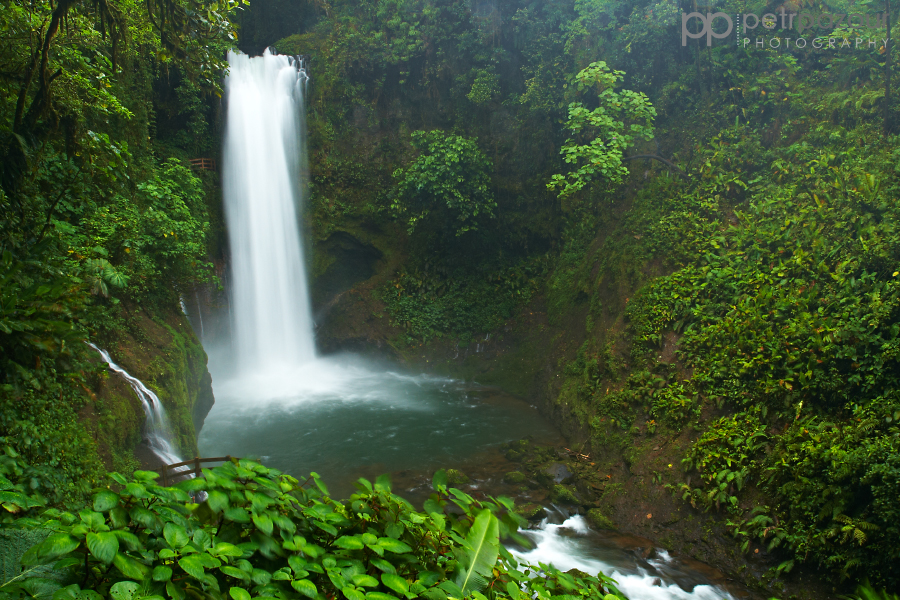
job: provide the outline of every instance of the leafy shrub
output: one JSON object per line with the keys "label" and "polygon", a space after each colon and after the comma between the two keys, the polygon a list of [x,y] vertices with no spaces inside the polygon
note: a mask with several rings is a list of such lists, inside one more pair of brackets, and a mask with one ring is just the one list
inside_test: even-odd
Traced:
{"label": "leafy shrub", "polygon": [[403,217],[411,234],[421,225],[442,237],[451,234],[458,237],[467,232],[476,230],[485,219],[492,217],[496,203],[490,190],[491,161],[479,150],[476,140],[436,131],[416,131],[412,133],[412,144],[420,153],[410,167],[398,169],[393,174],[398,186],[396,196],[391,206],[397,216]]}
{"label": "leafy shrub", "polygon": [[[359,479],[358,492],[344,502],[333,501],[315,473],[303,482],[251,461],[234,461],[204,472],[204,476],[166,489],[155,484],[156,473],[137,471],[133,481],[111,474],[119,489],[98,488],[90,505],[76,514],[58,510],[47,510],[41,517],[18,520],[17,527],[50,529],[50,535],[23,555],[25,566],[50,564],[63,581],[33,576],[29,571],[0,588],[2,598],[15,598],[37,593],[63,598],[199,598],[245,600],[254,597],[372,600],[472,598],[549,599],[562,593],[579,597],[623,598],[606,576],[574,577],[545,565],[517,570],[517,563],[499,541],[506,536],[527,543],[516,531],[524,522],[507,498],[477,500],[448,486],[445,472],[435,474],[435,493],[425,504],[425,512],[416,512],[408,502],[392,494],[386,477],[373,484]],[[190,494],[205,491],[207,498],[196,504]],[[444,514],[450,504],[456,513]]]}

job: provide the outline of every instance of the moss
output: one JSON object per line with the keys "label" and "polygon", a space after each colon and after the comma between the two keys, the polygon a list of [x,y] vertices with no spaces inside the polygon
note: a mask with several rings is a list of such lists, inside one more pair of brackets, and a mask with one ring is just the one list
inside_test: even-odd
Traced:
{"label": "moss", "polygon": [[470,478],[460,471],[453,469],[448,469],[447,472],[448,483],[452,485],[461,485],[470,483]]}
{"label": "moss", "polygon": [[515,484],[522,483],[526,480],[526,476],[522,473],[518,471],[514,471],[504,474],[503,481],[510,484]]}
{"label": "moss", "polygon": [[551,497],[554,502],[557,502],[571,504],[580,504],[581,502],[573,490],[566,486],[558,484],[554,486],[551,491]]}
{"label": "moss", "polygon": [[512,462],[522,462],[525,457],[525,453],[521,451],[511,449],[507,451],[505,455],[506,459]]}
{"label": "moss", "polygon": [[543,518],[546,514],[544,507],[538,504],[530,503],[515,508],[515,512],[521,516],[529,520],[537,520]]}
{"label": "moss", "polygon": [[590,523],[595,527],[599,529],[615,529],[615,527],[611,520],[604,515],[600,509],[592,509],[587,512],[587,517]]}

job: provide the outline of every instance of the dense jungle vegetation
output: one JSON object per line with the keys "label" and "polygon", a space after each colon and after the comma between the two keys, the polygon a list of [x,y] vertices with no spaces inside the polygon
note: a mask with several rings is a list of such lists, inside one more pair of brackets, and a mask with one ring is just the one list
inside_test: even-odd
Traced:
{"label": "dense jungle vegetation", "polygon": [[[22,530],[27,573],[0,588],[10,598],[291,597],[364,599],[474,597],[617,597],[614,582],[545,571],[543,578],[524,579],[497,539],[514,534],[518,518],[503,499],[476,501],[436,478],[433,502],[418,513],[380,481],[344,502],[333,501],[314,476],[304,484],[252,462],[230,463],[182,487],[162,488],[127,455],[105,465],[79,413],[106,372],[83,342],[111,338],[129,325],[133,306],[170,311],[191,289],[218,284],[213,263],[225,255],[217,175],[189,169],[189,158],[218,156],[225,51],[235,45],[254,54],[268,47],[309,58],[310,222],[317,241],[344,230],[386,252],[392,269],[371,294],[399,352],[500,330],[521,312],[539,305],[565,338],[552,344],[562,382],[545,393],[590,435],[590,447],[623,449],[688,430],[691,439],[665,483],[683,502],[726,522],[741,547],[762,544],[780,557],[773,576],[804,568],[846,589],[866,579],[879,588],[900,590],[900,227],[895,91],[891,89],[892,56],[887,30],[842,25],[808,34],[867,42],[857,47],[772,49],[701,39],[682,44],[680,14],[695,4],[660,0],[253,0],[2,1],[0,30],[0,432],[4,529]],[[806,0],[771,3],[723,0],[714,9],[729,13],[884,13],[890,3]],[[192,502],[202,487],[209,500]]]}

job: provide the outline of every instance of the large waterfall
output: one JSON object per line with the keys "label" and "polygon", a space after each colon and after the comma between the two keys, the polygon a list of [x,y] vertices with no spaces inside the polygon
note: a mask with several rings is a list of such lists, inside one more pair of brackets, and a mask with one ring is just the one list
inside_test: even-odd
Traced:
{"label": "large waterfall", "polygon": [[233,269],[232,294],[234,344],[238,367],[245,372],[257,372],[264,368],[298,366],[315,359],[313,330],[299,220],[306,190],[306,176],[304,96],[307,74],[297,60],[267,52],[257,59],[231,51],[228,57],[230,68],[225,84],[227,97],[227,124],[225,141],[223,186]]}

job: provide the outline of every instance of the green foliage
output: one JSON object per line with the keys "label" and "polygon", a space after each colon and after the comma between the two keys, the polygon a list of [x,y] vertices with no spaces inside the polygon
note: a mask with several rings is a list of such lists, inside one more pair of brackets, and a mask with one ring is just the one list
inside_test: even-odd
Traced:
{"label": "green foliage", "polygon": [[493,210],[496,206],[490,188],[491,161],[480,151],[475,140],[434,130],[429,132],[417,131],[412,133],[412,144],[420,154],[408,168],[396,170],[393,175],[397,183],[397,194],[391,205],[392,210],[406,221],[410,234],[418,227],[424,227],[431,234],[446,235],[451,232],[457,237],[474,230],[488,218],[493,217]]}
{"label": "green foliage", "polygon": [[402,272],[382,289],[381,295],[394,322],[406,330],[406,341],[411,344],[419,340],[426,341],[435,337],[455,336],[467,344],[474,334],[493,331],[514,315],[516,308],[527,302],[537,290],[543,262],[540,257],[499,271],[485,268],[473,269],[468,272],[445,272],[439,267],[424,271]]}
{"label": "green foliage", "polygon": [[899,596],[897,594],[893,594],[886,590],[876,590],[868,581],[858,587],[855,593],[848,596],[842,596],[842,600],[898,600]]}
{"label": "green foliage", "polygon": [[473,102],[480,105],[490,102],[495,95],[499,92],[499,80],[496,74],[489,70],[485,69],[476,71],[475,79],[469,92],[466,97]]}
{"label": "green foliage", "polygon": [[[899,329],[895,308],[897,258],[900,254],[896,211],[876,175],[864,169],[853,151],[840,157],[800,144],[779,151],[785,157],[771,162],[775,181],[764,186],[758,178],[738,188],[751,194],[745,210],[736,210],[732,227],[711,230],[696,240],[699,257],[671,275],[652,281],[631,304],[628,312],[642,357],[658,347],[661,332],[669,327],[680,333],[680,357],[694,372],[688,384],[701,395],[735,412],[711,423],[687,453],[685,468],[699,471],[700,482],[680,487],[683,498],[705,508],[729,507],[736,533],[747,547],[751,538],[790,552],[777,571],[789,571],[798,560],[813,560],[848,578],[865,569],[881,582],[894,581],[887,557],[896,555],[894,513],[881,499],[897,477],[890,454],[897,450],[894,348]],[[741,490],[751,484],[769,495],[773,504],[748,515],[740,504]],[[727,193],[731,176],[704,184]]]}
{"label": "green foliage", "polygon": [[[52,580],[30,570],[0,587],[3,598],[29,597],[37,589],[56,598],[233,598],[269,597],[322,599],[340,594],[347,598],[365,600],[472,597],[478,599],[520,598],[535,595],[546,600],[564,590],[580,598],[610,593],[621,598],[612,581],[602,575],[575,578],[543,564],[523,572],[499,540],[508,537],[527,543],[516,531],[525,521],[514,513],[511,501],[505,498],[477,500],[448,485],[445,472],[435,474],[435,492],[425,504],[425,512],[416,512],[408,502],[392,494],[386,476],[374,482],[358,480],[358,492],[342,503],[332,499],[315,473],[303,482],[249,460],[234,461],[204,472],[204,476],[166,488],[156,485],[156,473],[137,471],[133,480],[111,473],[118,492],[106,487],[95,490],[91,505],[75,514],[54,509],[14,523],[19,528],[48,530],[52,533],[22,557],[23,566],[51,565],[64,580]],[[207,499],[197,504],[190,495],[205,491]]]}
{"label": "green foliage", "polygon": [[625,75],[623,71],[611,71],[605,62],[599,60],[580,71],[573,81],[579,92],[589,89],[597,92],[599,105],[592,110],[579,102],[569,104],[566,127],[575,135],[567,140],[561,151],[566,163],[574,168],[567,175],[554,174],[547,186],[551,190],[559,190],[558,194],[561,199],[566,199],[578,192],[597,177],[612,183],[621,183],[628,170],[622,163],[623,153],[638,139],[650,140],[653,136],[653,122],[656,112],[645,94],[628,90],[614,91]]}

